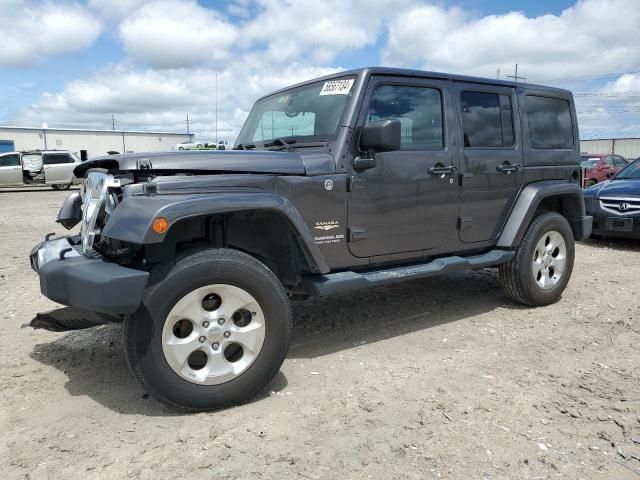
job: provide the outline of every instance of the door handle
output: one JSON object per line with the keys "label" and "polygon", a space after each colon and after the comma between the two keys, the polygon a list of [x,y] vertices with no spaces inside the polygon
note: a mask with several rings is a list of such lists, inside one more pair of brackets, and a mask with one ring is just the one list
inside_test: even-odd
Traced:
{"label": "door handle", "polygon": [[508,175],[512,173],[512,172],[516,172],[520,169],[520,165],[516,164],[513,164],[506,162],[501,165],[496,166],[496,170],[500,172]]}
{"label": "door handle", "polygon": [[428,173],[431,175],[440,175],[442,179],[446,174],[453,174],[457,173],[457,166],[445,166],[439,163],[434,166],[428,169]]}

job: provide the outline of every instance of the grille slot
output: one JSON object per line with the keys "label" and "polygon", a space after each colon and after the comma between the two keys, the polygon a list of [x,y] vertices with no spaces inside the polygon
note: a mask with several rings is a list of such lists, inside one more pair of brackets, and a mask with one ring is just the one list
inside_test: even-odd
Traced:
{"label": "grille slot", "polygon": [[640,213],[640,198],[631,198],[609,197],[604,197],[599,199],[601,208],[604,210],[617,215],[630,215]]}

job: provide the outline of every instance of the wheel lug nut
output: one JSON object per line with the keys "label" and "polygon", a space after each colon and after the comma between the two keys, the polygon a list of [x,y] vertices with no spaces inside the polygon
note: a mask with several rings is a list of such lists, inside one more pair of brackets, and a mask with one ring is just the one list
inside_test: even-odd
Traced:
{"label": "wheel lug nut", "polygon": [[225,323],[225,319],[223,318],[219,318],[218,320],[218,324],[221,325],[223,325]]}
{"label": "wheel lug nut", "polygon": [[199,338],[199,342],[202,343],[204,343],[206,341],[206,337],[204,336],[200,336]]}
{"label": "wheel lug nut", "polygon": [[203,328],[208,328],[210,323],[208,322],[210,321],[204,321],[202,324]]}
{"label": "wheel lug nut", "polygon": [[212,348],[215,350],[217,350],[219,347],[219,343],[216,342],[212,344]]}
{"label": "wheel lug nut", "polygon": [[223,334],[225,338],[229,338],[231,334],[231,332],[229,331],[225,331],[224,334]]}

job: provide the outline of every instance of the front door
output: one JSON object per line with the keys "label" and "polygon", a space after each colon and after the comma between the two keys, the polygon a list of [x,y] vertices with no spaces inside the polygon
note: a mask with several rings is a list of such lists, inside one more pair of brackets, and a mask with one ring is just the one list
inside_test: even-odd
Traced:
{"label": "front door", "polygon": [[434,249],[457,238],[456,227],[458,195],[457,168],[448,134],[452,130],[445,106],[449,101],[448,82],[424,79],[399,79],[374,75],[370,81],[357,124],[358,129],[370,122],[385,119],[397,119],[401,121],[402,137],[401,150],[375,154],[376,166],[362,172],[351,171],[348,203],[349,249],[356,257],[368,257],[407,252],[417,252]]}
{"label": "front door", "polygon": [[19,153],[10,153],[6,154],[0,155],[0,185],[2,186],[23,185],[23,174]]}
{"label": "front door", "polygon": [[514,88],[483,86],[475,84],[456,83],[456,97],[462,129],[461,178],[459,225],[459,238],[464,243],[486,242],[497,238],[523,182],[523,159],[519,133],[520,129],[514,114],[517,110]]}

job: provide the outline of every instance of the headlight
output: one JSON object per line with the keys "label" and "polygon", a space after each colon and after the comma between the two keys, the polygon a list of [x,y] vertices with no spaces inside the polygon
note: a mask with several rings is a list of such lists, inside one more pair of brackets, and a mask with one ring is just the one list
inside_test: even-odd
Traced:
{"label": "headlight", "polygon": [[82,210],[83,216],[81,226],[81,235],[83,252],[86,254],[93,250],[94,237],[100,232],[96,230],[96,223],[100,213],[104,206],[108,193],[108,188],[120,185],[119,181],[114,179],[112,175],[102,172],[96,171],[92,171],[87,174],[82,192],[83,202]]}

